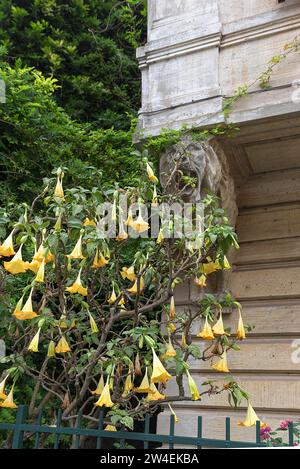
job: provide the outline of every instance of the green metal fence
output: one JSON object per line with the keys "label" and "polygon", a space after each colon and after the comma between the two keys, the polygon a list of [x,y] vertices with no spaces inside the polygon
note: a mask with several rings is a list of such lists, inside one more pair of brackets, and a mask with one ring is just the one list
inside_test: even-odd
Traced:
{"label": "green metal fence", "polygon": [[[104,430],[104,417],[102,412],[100,415],[97,428],[89,428],[83,425],[82,415],[78,415],[75,427],[62,425],[62,411],[58,412],[55,425],[49,425],[43,424],[43,412],[40,413],[35,423],[27,422],[27,406],[20,406],[17,412],[15,423],[0,423],[0,436],[3,431],[10,434],[12,449],[20,449],[26,447],[38,449],[41,447],[41,438],[50,437],[50,441],[46,446],[56,450],[67,444],[65,439],[70,438],[69,447],[76,449],[81,448],[81,438],[86,437],[94,439],[96,449],[103,449],[107,440],[113,440],[118,443],[117,448],[124,449],[134,442],[139,442],[146,451],[153,443],[157,446],[161,444],[168,445],[169,449],[176,447],[188,446],[199,449],[203,447],[208,448],[246,448],[265,447],[265,444],[261,441],[260,426],[260,422],[257,422],[256,431],[256,441],[250,442],[235,441],[231,439],[231,420],[229,417],[224,420],[224,439],[203,438],[203,421],[202,417],[198,417],[198,427],[197,436],[193,437],[179,436],[175,434],[175,420],[173,416],[170,417],[170,426],[168,435],[162,435],[150,433],[150,415],[146,416],[145,421],[144,432],[129,432],[124,430],[116,432],[111,432]],[[293,424],[289,425],[289,445],[294,446],[294,433]]]}

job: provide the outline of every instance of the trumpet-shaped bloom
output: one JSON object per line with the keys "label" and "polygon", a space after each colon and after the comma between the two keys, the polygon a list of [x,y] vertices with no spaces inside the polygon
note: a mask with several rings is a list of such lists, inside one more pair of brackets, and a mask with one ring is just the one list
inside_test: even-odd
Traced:
{"label": "trumpet-shaped bloom", "polygon": [[224,326],[222,313],[221,311],[219,319],[215,325],[214,325],[212,329],[214,334],[218,336],[225,335],[229,335],[227,336],[231,335],[229,334],[224,330]]}
{"label": "trumpet-shaped bloom", "polygon": [[61,179],[58,175],[56,186],[55,188],[54,195],[55,197],[63,200],[64,198],[64,192]]}
{"label": "trumpet-shaped bloom", "polygon": [[62,354],[66,353],[71,352],[71,349],[67,341],[64,336],[62,336],[57,345],[55,349],[55,352],[58,354]]}
{"label": "trumpet-shaped bloom", "polygon": [[28,264],[28,269],[30,270],[37,275],[38,272],[41,266],[41,262],[34,260],[33,260],[29,263]]}
{"label": "trumpet-shaped bloom", "polygon": [[42,242],[37,251],[33,257],[33,261],[38,261],[36,262],[42,263],[42,262],[44,259],[46,264],[47,264],[54,261],[54,257],[52,253],[51,253],[49,249],[44,247]]}
{"label": "trumpet-shaped bloom", "polygon": [[22,255],[22,251],[23,245],[21,245],[18,251],[12,259],[12,260],[8,262],[4,262],[4,268],[9,272],[14,275],[26,272],[29,268],[29,263],[24,261],[23,260]]}
{"label": "trumpet-shaped bloom", "polygon": [[169,316],[170,320],[174,320],[176,316],[175,301],[174,296],[172,296],[170,302]]}
{"label": "trumpet-shaped bloom", "polygon": [[210,259],[212,258],[207,258],[208,262],[209,263],[202,264],[202,266],[201,270],[203,274],[208,275],[209,275],[217,271],[222,269],[222,268],[218,262],[214,262]]}
{"label": "trumpet-shaped bloom", "polygon": [[149,230],[149,223],[144,220],[141,213],[141,211],[140,209],[138,218],[130,225],[136,232],[141,234],[142,233]]}
{"label": "trumpet-shaped bloom", "polygon": [[181,345],[183,348],[187,348],[187,345],[186,334],[184,331],[182,334]]}
{"label": "trumpet-shaped bloom", "polygon": [[90,312],[89,315],[90,325],[92,333],[98,333],[99,331],[99,329],[95,321],[95,320],[91,314]]}
{"label": "trumpet-shaped bloom", "polygon": [[190,374],[188,370],[187,372],[188,379],[188,383],[191,395],[193,401],[196,401],[201,399],[201,397],[196,384],[194,380]]}
{"label": "trumpet-shaped bloom", "polygon": [[246,334],[244,325],[242,315],[240,309],[239,311],[239,320],[237,332],[237,339],[242,340],[246,339]]}
{"label": "trumpet-shaped bloom", "polygon": [[39,328],[37,332],[31,341],[28,347],[28,351],[34,352],[38,352],[40,334],[41,328]]}
{"label": "trumpet-shaped bloom", "polygon": [[133,210],[129,209],[128,214],[127,220],[125,221],[125,225],[132,227],[132,226],[134,222],[132,211]]}
{"label": "trumpet-shaped bloom", "polygon": [[166,351],[163,357],[164,358],[171,358],[176,356],[177,354],[176,350],[174,348],[170,338],[169,339],[169,343],[168,343]]}
{"label": "trumpet-shaped bloom", "polygon": [[83,296],[87,296],[88,294],[87,288],[83,287],[81,279],[81,268],[78,275],[78,276],[74,284],[67,288],[66,287],[66,291],[72,294],[76,294],[77,293]]}
{"label": "trumpet-shaped bloom", "polygon": [[91,394],[96,395],[102,396],[101,395],[102,393],[105,385],[103,375],[101,375],[101,376],[96,389],[93,391],[91,391]]}
{"label": "trumpet-shaped bloom", "polygon": [[81,235],[78,240],[71,254],[67,256],[70,259],[81,259],[79,260],[86,258],[83,256],[82,249],[82,235]]}
{"label": "trumpet-shaped bloom", "polygon": [[19,302],[17,305],[16,309],[13,314],[17,319],[22,320],[29,320],[34,318],[38,316],[38,314],[34,311],[32,302],[33,288],[32,288],[28,298],[25,304],[21,310],[19,308]]}
{"label": "trumpet-shaped bloom", "polygon": [[127,397],[128,394],[130,394],[134,387],[132,380],[132,376],[131,373],[128,373],[128,374],[125,381],[124,388],[122,396],[123,398]]}
{"label": "trumpet-shaped bloom", "polygon": [[202,338],[206,340],[213,340],[214,338],[214,334],[212,328],[209,323],[208,320],[208,318],[206,317],[204,326],[203,330],[196,336]]}
{"label": "trumpet-shaped bloom", "polygon": [[159,244],[161,244],[164,240],[164,236],[163,231],[164,230],[160,229],[156,243]]}
{"label": "trumpet-shaped bloom", "polygon": [[222,261],[218,260],[216,260],[216,264],[219,268],[219,270],[230,270],[231,268],[231,266],[226,256],[225,255]]}
{"label": "trumpet-shaped bloom", "polygon": [[104,431],[113,432],[117,432],[117,428],[113,425],[107,425],[104,430]]}
{"label": "trumpet-shaped bloom", "polygon": [[153,348],[152,347],[153,357],[153,371],[151,379],[151,383],[164,383],[168,381],[172,377],[167,371],[159,359]]}
{"label": "trumpet-shaped bloom", "polygon": [[61,231],[62,225],[62,214],[59,214],[59,215],[56,222],[54,226],[54,231],[59,232]]}
{"label": "trumpet-shaped bloom", "polygon": [[102,253],[97,250],[93,261],[92,267],[93,269],[97,269],[101,268],[105,266],[109,263],[109,260],[104,257]]}
{"label": "trumpet-shaped bloom", "polygon": [[[136,295],[138,292],[138,279],[136,279],[134,284],[131,288],[127,290],[129,294]],[[145,286],[144,280],[143,277],[140,277],[139,290],[141,293],[144,290]]]}
{"label": "trumpet-shaped bloom", "polygon": [[112,292],[108,300],[109,305],[110,304],[114,304],[116,302],[117,298],[117,297],[114,286],[113,287]]}
{"label": "trumpet-shaped bloom", "polygon": [[117,237],[116,238],[117,241],[121,241],[120,242],[125,240],[128,239],[128,235],[129,236],[124,227],[124,222],[122,217],[120,217],[119,228],[119,232]]}
{"label": "trumpet-shaped bloom", "polygon": [[201,288],[203,288],[207,286],[207,278],[205,274],[200,275],[202,276],[196,278],[195,280],[195,284]]}
{"label": "trumpet-shaped bloom", "polygon": [[96,222],[94,220],[87,218],[86,218],[83,224],[83,226],[88,227],[96,227]]}
{"label": "trumpet-shaped bloom", "polygon": [[53,340],[52,340],[49,342],[47,356],[48,358],[52,358],[55,357],[56,354],[55,349],[55,344]]}
{"label": "trumpet-shaped bloom", "polygon": [[149,392],[147,397],[146,400],[149,401],[156,401],[163,400],[167,397],[166,396],[160,393],[155,385],[156,384],[151,383],[150,388],[151,391]]}
{"label": "trumpet-shaped bloom", "polygon": [[217,371],[223,373],[229,373],[230,371],[228,367],[227,354],[225,350],[224,352],[220,359],[216,364],[212,365],[212,368]]}
{"label": "trumpet-shaped bloom", "polygon": [[138,393],[148,393],[152,392],[151,389],[150,382],[148,376],[148,368],[146,368],[145,374],[141,383],[139,387],[137,388],[135,388],[135,392]]}
{"label": "trumpet-shaped bloom", "polygon": [[0,247],[0,258],[1,256],[6,257],[10,257],[16,254],[14,249],[13,240],[13,235],[14,231],[13,230],[10,234]]}
{"label": "trumpet-shaped bloom", "polygon": [[134,270],[134,266],[132,266],[128,268],[127,267],[123,267],[121,273],[120,273],[122,278],[125,279],[127,279],[132,282],[136,280],[136,275]]}
{"label": "trumpet-shaped bloom", "polygon": [[152,168],[148,162],[146,165],[146,167],[148,176],[150,181],[156,184],[158,184],[158,180],[154,173],[153,169]]}
{"label": "trumpet-shaped bloom", "polygon": [[0,407],[5,408],[16,409],[17,407],[17,406],[14,402],[13,394],[14,390],[14,386],[13,386],[10,392],[3,402],[0,403]]}
{"label": "trumpet-shaped bloom", "polygon": [[248,403],[248,407],[245,421],[241,422],[239,422],[239,426],[247,427],[251,427],[255,426],[258,421],[260,421],[260,420],[249,401]]}
{"label": "trumpet-shaped bloom", "polygon": [[96,406],[101,407],[105,407],[110,408],[114,406],[114,404],[111,399],[110,390],[109,379],[108,379],[104,387],[99,399],[95,404]]}
{"label": "trumpet-shaped bloom", "polygon": [[45,272],[45,258],[40,265],[39,269],[37,273],[37,275],[35,279],[36,282],[42,283],[44,282]]}
{"label": "trumpet-shaped bloom", "polygon": [[7,395],[5,393],[5,389],[7,378],[8,380],[9,375],[5,375],[7,376],[1,381],[0,386],[0,399],[3,400],[7,398]]}
{"label": "trumpet-shaped bloom", "polygon": [[152,205],[153,207],[157,207],[158,203],[158,198],[156,186],[154,186],[152,201]]}
{"label": "trumpet-shaped bloom", "polygon": [[179,419],[173,409],[170,404],[168,404],[171,415],[175,416],[174,417],[175,423],[179,423]]}

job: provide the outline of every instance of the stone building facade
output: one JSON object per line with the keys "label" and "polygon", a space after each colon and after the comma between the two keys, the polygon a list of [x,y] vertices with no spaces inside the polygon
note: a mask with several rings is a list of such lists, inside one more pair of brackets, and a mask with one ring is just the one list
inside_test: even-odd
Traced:
{"label": "stone building facade", "polygon": [[[237,102],[229,119],[241,129],[235,138],[223,138],[211,143],[217,155],[227,165],[233,185],[231,196],[232,203],[238,209],[235,221],[242,249],[232,257],[233,271],[227,280],[227,286],[243,305],[245,322],[255,324],[255,328],[238,353],[230,353],[229,360],[232,373],[251,395],[253,404],[262,420],[274,425],[287,418],[300,419],[300,60],[299,53],[292,54],[274,69],[269,89],[262,90],[256,81],[272,57],[281,53],[285,45],[300,34],[300,0],[149,0],[148,43],[137,52],[141,69],[143,85],[142,107],[139,118],[139,129],[145,135],[158,135],[163,128],[179,129],[184,124],[201,128],[208,127],[224,122],[222,109],[225,98],[233,95],[238,86],[253,83],[250,94]],[[234,422],[241,420],[245,409],[232,410],[223,396],[204,399],[194,404],[182,404],[175,406],[180,420],[176,430],[178,434],[195,435],[198,414],[205,418],[204,436],[224,437],[224,416],[231,416]],[[208,379],[220,379],[207,364],[196,362],[192,365],[193,375],[199,384]],[[196,292],[192,287],[177,291],[177,301],[184,305]],[[240,429],[234,424],[233,437],[247,439],[254,435],[255,429]],[[165,432],[168,424],[168,413],[160,417],[158,432]],[[234,324],[237,318],[230,314],[226,318],[227,324]]]}

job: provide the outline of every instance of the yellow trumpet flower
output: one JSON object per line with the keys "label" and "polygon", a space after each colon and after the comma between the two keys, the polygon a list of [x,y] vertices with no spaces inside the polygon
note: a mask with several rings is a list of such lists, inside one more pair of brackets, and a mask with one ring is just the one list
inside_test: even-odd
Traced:
{"label": "yellow trumpet flower", "polygon": [[99,399],[95,404],[95,406],[101,407],[105,407],[110,408],[114,406],[114,404],[111,399],[109,381],[109,377],[104,387]]}
{"label": "yellow trumpet flower", "polygon": [[132,227],[132,225],[134,222],[132,211],[133,210],[129,209],[128,214],[127,220],[125,221],[125,225],[128,226]]}
{"label": "yellow trumpet flower", "polygon": [[151,391],[148,394],[146,401],[156,401],[163,400],[167,397],[166,396],[160,393],[155,385],[156,384],[151,383],[150,388]]}
{"label": "yellow trumpet flower", "polygon": [[132,376],[131,373],[128,373],[128,374],[125,381],[123,394],[122,395],[123,398],[127,397],[128,394],[130,394],[134,387],[132,380]]}
{"label": "yellow trumpet flower", "polygon": [[205,274],[200,275],[202,276],[196,278],[195,280],[195,284],[201,288],[203,288],[207,286],[207,278]]}
{"label": "yellow trumpet flower", "polygon": [[226,335],[229,336],[231,335],[229,334],[224,330],[224,326],[222,312],[220,312],[220,316],[218,321],[217,322],[213,327],[212,329],[214,334],[218,336]]}
{"label": "yellow trumpet flower", "polygon": [[161,244],[164,240],[163,230],[161,229],[160,229],[156,243],[159,244]]}
{"label": "yellow trumpet flower", "polygon": [[108,303],[112,305],[113,304],[116,302],[117,298],[116,292],[115,291],[115,287],[113,286],[112,292],[108,300]]}
{"label": "yellow trumpet flower", "polygon": [[170,338],[169,339],[169,343],[168,343],[166,351],[164,355],[163,356],[164,360],[166,358],[171,358],[176,356],[177,354],[176,350],[174,348]]}
{"label": "yellow trumpet flower", "polygon": [[81,279],[81,273],[82,269],[80,269],[78,276],[74,284],[67,288],[66,287],[66,291],[72,294],[76,294],[77,293],[83,296],[87,296],[88,294],[87,288],[83,287]]}
{"label": "yellow trumpet flower", "polygon": [[39,261],[33,260],[29,263],[28,264],[28,269],[30,270],[37,275],[38,272],[41,266],[41,263]]}
{"label": "yellow trumpet flower", "polygon": [[37,275],[35,279],[36,282],[42,283],[44,282],[45,272],[45,259],[44,259],[41,264],[37,273]]}
{"label": "yellow trumpet flower", "polygon": [[0,247],[0,258],[1,256],[6,257],[10,257],[16,254],[14,249],[13,240],[14,229]]}
{"label": "yellow trumpet flower", "polygon": [[157,207],[158,203],[158,198],[156,186],[154,186],[152,201],[152,205],[153,207]]}
{"label": "yellow trumpet flower", "polygon": [[55,357],[56,354],[55,349],[55,344],[53,340],[52,340],[49,342],[47,356],[48,358],[52,358]]}
{"label": "yellow trumpet flower", "polygon": [[188,379],[188,383],[191,395],[193,401],[197,401],[201,399],[201,397],[196,384],[194,380],[190,374],[188,370],[187,372]]}
{"label": "yellow trumpet flower", "polygon": [[6,377],[1,381],[0,386],[0,400],[5,400],[7,397],[6,393],[5,395],[5,390],[6,382],[9,376],[10,375],[6,375]]}
{"label": "yellow trumpet flower", "polygon": [[170,320],[174,320],[176,316],[175,301],[174,296],[172,296],[170,302],[169,316]]}
{"label": "yellow trumpet flower", "polygon": [[86,218],[83,224],[83,226],[88,227],[95,227],[97,226],[95,221],[91,219],[87,218]]}
{"label": "yellow trumpet flower", "polygon": [[171,415],[175,416],[174,417],[174,419],[176,424],[179,423],[179,419],[173,409],[170,404],[168,404]]}
{"label": "yellow trumpet flower", "polygon": [[150,382],[148,376],[148,368],[146,368],[145,374],[141,383],[139,387],[137,388],[135,388],[135,392],[138,393],[148,393],[153,391],[151,391]]}
{"label": "yellow trumpet flower", "polygon": [[219,361],[216,364],[212,365],[212,368],[217,371],[223,373],[230,373],[228,366],[227,354],[225,350],[222,356],[221,356]]}
{"label": "yellow trumpet flower", "polygon": [[[17,305],[15,310],[13,314],[18,320],[29,320],[34,318],[38,316],[38,315],[33,309],[32,299],[33,291],[33,287],[25,304],[22,308],[20,311],[20,309],[21,299],[20,301]],[[23,303],[23,299],[22,297],[22,301]]]}
{"label": "yellow trumpet flower", "polygon": [[205,324],[203,330],[196,336],[206,340],[213,340],[214,338],[214,334],[212,328],[209,323],[208,321],[208,317],[206,317],[205,322]]}
{"label": "yellow trumpet flower", "polygon": [[211,258],[209,256],[207,259],[208,263],[202,264],[201,270],[203,274],[208,275],[209,275],[217,271],[222,269],[222,268],[218,262],[213,262]]}
{"label": "yellow trumpet flower", "polygon": [[[134,284],[131,288],[127,290],[129,294],[136,295],[138,292],[138,279],[136,279]],[[139,290],[141,293],[144,290],[145,286],[144,280],[143,277],[140,277]]]}
{"label": "yellow trumpet flower", "polygon": [[154,184],[158,184],[158,180],[154,173],[153,169],[152,168],[148,162],[146,165],[146,167],[148,176],[150,181],[154,183]]}
{"label": "yellow trumpet flower", "polygon": [[241,310],[239,310],[239,320],[237,332],[237,339],[242,340],[246,339],[246,334],[245,329],[241,312]]}
{"label": "yellow trumpet flower", "polygon": [[38,331],[31,341],[28,347],[28,351],[34,352],[38,352],[39,340],[41,328],[39,328]]}
{"label": "yellow trumpet flower", "polygon": [[228,260],[226,256],[225,255],[222,262],[219,262],[221,261],[217,259],[216,262],[216,265],[220,268],[217,270],[229,270],[231,269],[231,265]]}
{"label": "yellow trumpet flower", "polygon": [[10,392],[6,398],[1,404],[0,402],[0,407],[5,408],[16,409],[17,407],[17,406],[14,402],[13,394],[14,390],[14,386],[13,386]]}
{"label": "yellow trumpet flower", "polygon": [[55,189],[54,194],[55,197],[63,200],[64,198],[64,192],[61,178],[58,176],[56,185]]}
{"label": "yellow trumpet flower", "polygon": [[58,354],[62,354],[66,353],[71,352],[71,349],[67,341],[63,335],[55,348],[55,352]]}
{"label": "yellow trumpet flower", "polygon": [[93,391],[91,391],[91,394],[96,395],[102,396],[101,395],[102,393],[105,385],[103,375],[101,375],[99,382],[96,389]]}
{"label": "yellow trumpet flower", "polygon": [[82,236],[81,234],[71,254],[66,256],[70,259],[79,259],[81,260],[85,258],[83,255],[82,250]]}
{"label": "yellow trumpet flower", "polygon": [[119,228],[119,232],[117,238],[116,236],[116,240],[121,242],[122,241],[127,240],[129,235],[128,234],[125,230],[124,226],[124,222],[122,218],[123,217],[120,217]]}
{"label": "yellow trumpet flower", "polygon": [[117,428],[113,425],[107,425],[104,430],[105,431],[113,432],[117,432]]}
{"label": "yellow trumpet flower", "polygon": [[128,268],[127,267],[123,267],[121,273],[120,271],[121,276],[123,279],[127,279],[132,282],[136,280],[136,275],[134,270],[134,266],[132,266]]}
{"label": "yellow trumpet flower", "polygon": [[90,325],[92,333],[98,333],[99,331],[99,330],[94,318],[93,317],[89,311],[89,313]]}
{"label": "yellow trumpet flower", "polygon": [[109,260],[108,260],[104,257],[102,253],[97,250],[93,261],[92,267],[93,269],[97,269],[101,268],[105,266],[109,263]]}
{"label": "yellow trumpet flower", "polygon": [[12,260],[8,262],[4,262],[4,268],[9,272],[14,275],[26,272],[29,268],[29,264],[28,262],[24,262],[22,256],[22,252],[23,244],[22,244],[19,249],[18,251],[12,259]]}
{"label": "yellow trumpet flower", "polygon": [[[43,246],[43,242],[42,242],[37,251],[33,257],[33,261],[36,261],[40,263],[41,263],[44,259],[46,264],[47,264],[54,261],[54,257],[52,253],[48,249]],[[46,253],[47,251],[47,255]]]}
{"label": "yellow trumpet flower", "polygon": [[255,426],[258,421],[260,421],[260,420],[249,401],[248,403],[248,407],[246,416],[245,421],[241,422],[239,422],[239,426],[247,427],[251,427]]}
{"label": "yellow trumpet flower", "polygon": [[168,329],[170,333],[170,334],[174,334],[176,331],[177,330],[175,324],[171,322],[169,322],[168,325]]}
{"label": "yellow trumpet flower", "polygon": [[154,349],[152,347],[153,357],[153,371],[151,379],[151,383],[164,383],[168,381],[172,377],[167,371],[161,362],[156,354]]}
{"label": "yellow trumpet flower", "polygon": [[54,226],[54,231],[58,232],[61,231],[62,225],[62,214],[59,214],[59,215]]}
{"label": "yellow trumpet flower", "polygon": [[139,210],[139,214],[137,219],[131,224],[131,226],[136,232],[141,234],[142,233],[149,230],[149,223],[144,220],[141,213],[141,210]]}

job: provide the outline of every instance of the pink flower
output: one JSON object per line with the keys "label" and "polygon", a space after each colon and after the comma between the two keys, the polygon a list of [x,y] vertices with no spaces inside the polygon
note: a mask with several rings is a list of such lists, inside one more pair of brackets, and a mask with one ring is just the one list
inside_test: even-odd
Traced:
{"label": "pink flower", "polygon": [[293,422],[292,420],[285,420],[287,421],[282,422],[280,426],[280,429],[283,430],[287,430],[288,428],[290,423],[294,423]]}

